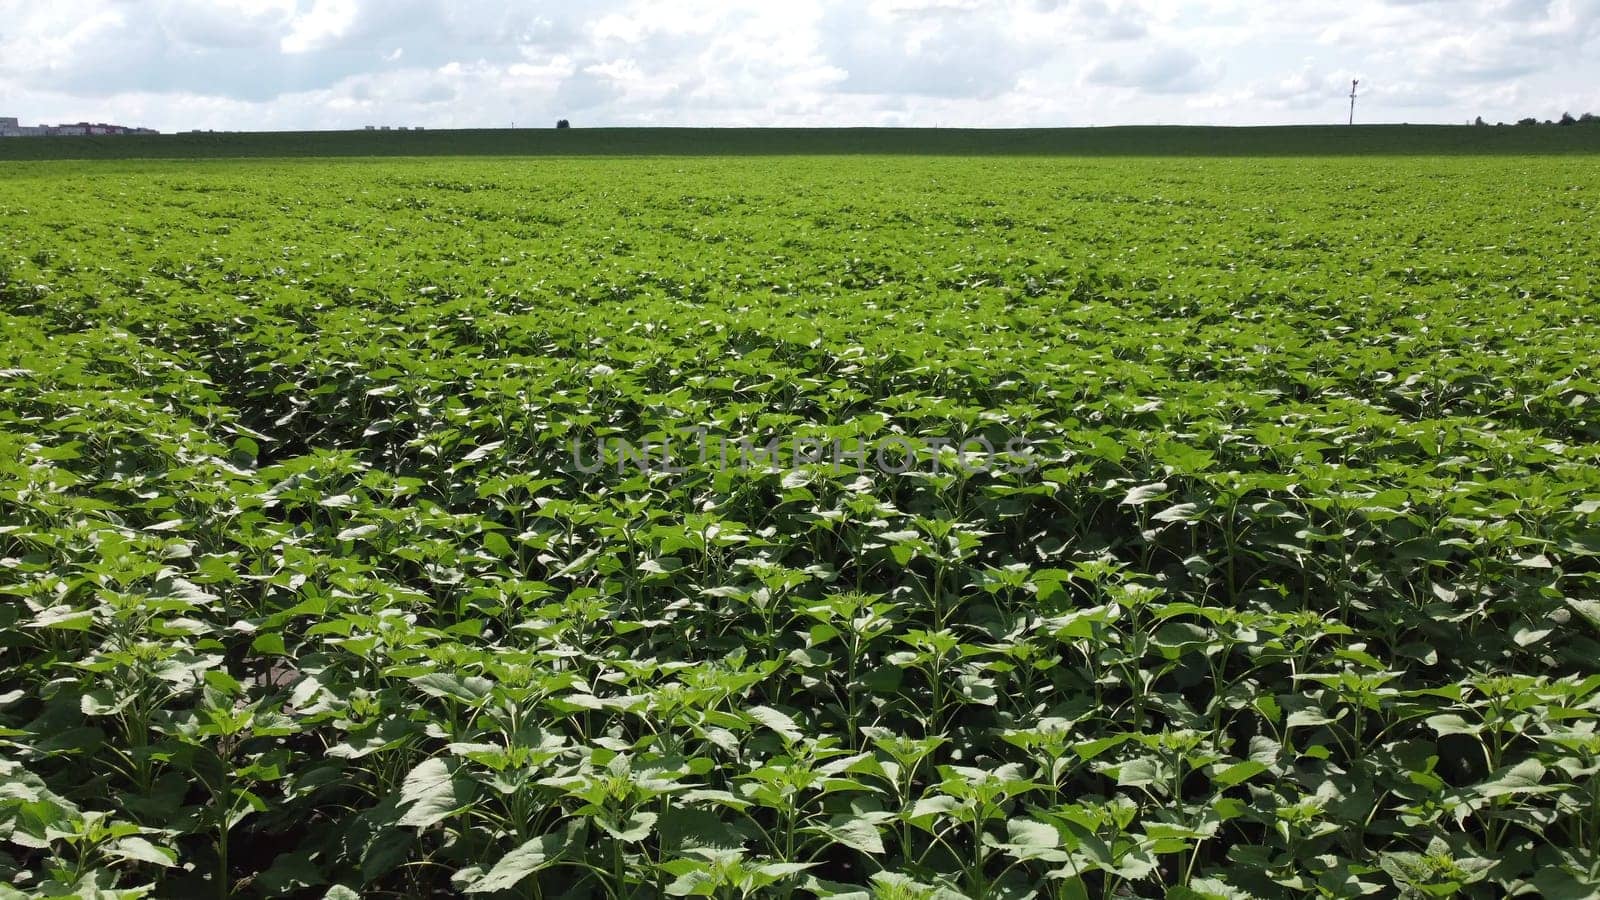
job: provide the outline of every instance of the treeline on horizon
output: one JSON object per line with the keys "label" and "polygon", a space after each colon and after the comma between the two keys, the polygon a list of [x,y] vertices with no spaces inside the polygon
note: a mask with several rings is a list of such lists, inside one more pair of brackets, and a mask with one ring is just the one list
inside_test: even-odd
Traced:
{"label": "treeline on horizon", "polygon": [[[1526,117],[1517,121],[1515,125],[1520,127],[1593,125],[1600,124],[1600,117],[1587,112],[1575,118],[1570,112],[1564,112],[1559,120],[1546,120],[1542,122],[1535,117]],[[1488,126],[1487,122],[1480,116],[1475,119],[1474,125],[1480,127]],[[1510,127],[1506,122],[1498,122],[1495,127]]]}
{"label": "treeline on horizon", "polygon": [[503,156],[508,157],[830,155],[935,156],[1188,157],[1268,157],[1600,154],[1600,128],[1476,128],[1466,125],[1245,126],[1241,127],[1149,126],[1044,129],[780,128],[584,128],[573,122],[570,128],[309,132],[217,132],[143,136],[81,137],[0,141],[0,160],[201,159],[356,157]]}

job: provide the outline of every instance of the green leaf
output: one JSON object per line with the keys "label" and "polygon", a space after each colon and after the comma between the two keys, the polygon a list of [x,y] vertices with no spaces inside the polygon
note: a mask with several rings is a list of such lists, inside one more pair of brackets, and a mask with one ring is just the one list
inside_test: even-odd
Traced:
{"label": "green leaf", "polygon": [[259,634],[252,640],[251,649],[258,654],[265,656],[286,656],[287,652],[284,636],[281,632],[264,632]]}
{"label": "green leaf", "polygon": [[1548,792],[1559,788],[1541,788],[1540,783],[1546,772],[1546,767],[1537,760],[1530,758],[1513,766],[1504,768],[1498,771],[1489,779],[1473,787],[1472,792],[1481,797],[1492,798],[1511,795]]}
{"label": "green leaf", "polygon": [[635,843],[645,839],[652,832],[658,817],[657,813],[649,811],[641,811],[633,813],[626,825],[619,826],[612,823],[604,816],[594,816],[593,821],[614,838],[624,843]]}
{"label": "green leaf", "polygon": [[413,769],[403,782],[400,800],[406,811],[398,823],[407,826],[425,828],[444,820],[469,805],[475,797],[476,786],[470,779],[455,777],[455,762],[436,757],[424,761]]}
{"label": "green leaf", "polygon": [[1031,860],[1035,859],[1058,862],[1067,859],[1067,854],[1062,849],[1064,845],[1061,833],[1052,825],[1026,818],[1010,818],[1006,822],[1007,841],[1002,845],[1009,855],[1020,860]]}
{"label": "green leaf", "polygon": [[1250,900],[1251,894],[1228,885],[1214,878],[1194,878],[1187,887],[1176,885],[1168,888],[1166,892],[1166,900]]}
{"label": "green leaf", "polygon": [[790,743],[796,743],[803,739],[804,735],[795,722],[790,716],[768,706],[758,705],[745,710],[746,714],[759,723],[777,733]]}
{"label": "green leaf", "polygon": [[1600,600],[1568,595],[1564,599],[1569,606],[1596,629],[1600,629]]}
{"label": "green leaf", "polygon": [[166,868],[176,866],[178,857],[176,851],[155,845],[143,837],[131,836],[117,841],[105,850],[109,855],[129,861],[147,863]]}
{"label": "green leaf", "polygon": [[872,857],[879,857],[886,852],[879,828],[863,817],[838,817],[826,825],[817,828],[816,832],[837,843]]}
{"label": "green leaf", "polygon": [[1164,482],[1155,482],[1135,487],[1126,493],[1119,505],[1144,505],[1165,496],[1168,491],[1168,484]]}
{"label": "green leaf", "polygon": [[505,441],[501,440],[487,443],[476,448],[462,457],[462,461],[469,463],[481,461],[504,445]]}
{"label": "green leaf", "polygon": [[343,529],[335,538],[342,542],[363,540],[379,532],[383,526],[377,524],[370,524]]}
{"label": "green leaf", "polygon": [[486,678],[474,676],[464,676],[442,673],[433,673],[412,678],[411,683],[425,693],[433,697],[453,699],[469,705],[479,704],[493,692],[494,683]]}
{"label": "green leaf", "polygon": [[566,848],[571,837],[570,831],[564,831],[546,835],[528,841],[501,857],[491,869],[465,886],[464,893],[489,893],[511,889],[533,873],[557,861]]}
{"label": "green leaf", "polygon": [[935,795],[921,798],[914,802],[911,809],[904,814],[903,818],[922,828],[926,829],[933,819],[947,814],[958,808],[960,804],[954,797],[942,795]]}
{"label": "green leaf", "polygon": [[1441,714],[1426,718],[1426,724],[1440,736],[1453,735],[1478,735],[1485,729],[1481,723],[1469,723],[1462,716],[1455,714]]}
{"label": "green leaf", "polygon": [[1126,734],[1117,736],[1097,739],[1087,741],[1079,741],[1072,744],[1074,751],[1081,760],[1088,761],[1093,759],[1110,749],[1117,747],[1127,742],[1130,738]]}
{"label": "green leaf", "polygon": [[1591,900],[1600,895],[1600,871],[1592,871],[1580,877],[1575,871],[1566,871],[1547,865],[1540,869],[1533,879],[1532,885],[1537,889],[1540,900]]}
{"label": "green leaf", "polygon": [[759,864],[755,868],[760,874],[773,881],[784,879],[801,873],[815,867],[816,863],[771,862]]}
{"label": "green leaf", "polygon": [[513,556],[513,548],[505,536],[496,531],[488,531],[483,536],[484,547],[492,554],[501,558]]}
{"label": "green leaf", "polygon": [[1117,785],[1122,786],[1139,786],[1151,784],[1163,779],[1164,768],[1159,760],[1146,756],[1117,765]]}
{"label": "green leaf", "polygon": [[86,632],[93,628],[94,618],[91,610],[80,610],[65,606],[55,606],[38,613],[29,624],[32,628],[45,628],[59,630]]}
{"label": "green leaf", "polygon": [[1285,730],[1307,727],[1312,727],[1330,724],[1337,721],[1337,717],[1332,717],[1315,708],[1308,708],[1295,711],[1288,716],[1285,725]]}
{"label": "green leaf", "polygon": [[1167,523],[1194,522],[1201,520],[1201,508],[1196,503],[1185,503],[1168,508],[1152,516],[1153,520]]}
{"label": "green leaf", "polygon": [[1224,788],[1229,788],[1249,780],[1259,774],[1268,771],[1268,766],[1258,761],[1252,760],[1245,760],[1229,766],[1211,777],[1212,782]]}

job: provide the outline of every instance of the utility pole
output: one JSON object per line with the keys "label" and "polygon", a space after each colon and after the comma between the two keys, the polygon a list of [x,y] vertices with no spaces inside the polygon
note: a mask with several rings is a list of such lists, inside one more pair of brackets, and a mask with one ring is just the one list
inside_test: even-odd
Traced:
{"label": "utility pole", "polygon": [[1352,79],[1352,89],[1350,95],[1350,112],[1348,125],[1353,126],[1355,109],[1357,97],[1357,88],[1360,80]]}

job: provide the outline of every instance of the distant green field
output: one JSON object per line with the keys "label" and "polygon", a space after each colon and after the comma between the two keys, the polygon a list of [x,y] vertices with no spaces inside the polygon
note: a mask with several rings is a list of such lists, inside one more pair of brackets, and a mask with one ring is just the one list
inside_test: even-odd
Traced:
{"label": "distant green field", "polygon": [[1040,129],[783,129],[605,128],[380,132],[222,133],[92,138],[0,139],[0,160],[95,158],[245,158],[249,157],[669,155],[716,156],[795,154],[1118,156],[1298,156],[1600,153],[1600,127],[1490,127],[1377,125],[1373,126],[1239,127],[1128,127]]}
{"label": "distant green field", "polygon": [[[414,898],[453,895],[631,900],[671,896],[840,900],[1590,898],[1600,889],[1600,180],[1590,157],[1442,156],[1329,159],[763,158],[73,161],[0,166],[0,897]],[[289,150],[529,152],[699,152],[718,139],[776,153],[787,136],[877,152],[917,137],[971,153],[970,133],[582,132],[227,138],[6,146]],[[1199,138],[1338,152],[1337,140],[1572,140],[1579,132],[1365,131],[1027,133],[1008,146],[1200,147]]]}

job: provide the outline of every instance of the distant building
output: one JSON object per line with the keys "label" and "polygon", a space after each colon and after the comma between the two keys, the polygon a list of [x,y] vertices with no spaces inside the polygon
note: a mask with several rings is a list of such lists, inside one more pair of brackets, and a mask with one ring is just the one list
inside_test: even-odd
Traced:
{"label": "distant building", "polygon": [[33,137],[151,135],[160,133],[152,129],[111,124],[82,122],[70,124],[55,125],[23,126],[16,117],[0,117],[0,137]]}
{"label": "distant building", "polygon": [[12,137],[39,136],[44,133],[44,128],[40,126],[21,126],[19,119],[14,117],[0,117],[0,137]]}

